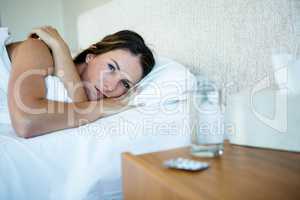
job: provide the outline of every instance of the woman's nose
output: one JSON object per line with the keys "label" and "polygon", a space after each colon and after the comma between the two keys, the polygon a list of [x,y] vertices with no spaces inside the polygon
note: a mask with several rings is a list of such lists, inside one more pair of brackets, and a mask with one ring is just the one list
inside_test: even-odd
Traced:
{"label": "woman's nose", "polygon": [[109,92],[113,91],[113,87],[108,83],[106,84],[104,84],[104,88],[105,92]]}
{"label": "woman's nose", "polygon": [[118,83],[118,79],[115,77],[111,77],[107,79],[106,80],[104,83],[104,89],[106,92],[110,92],[114,90],[116,87]]}

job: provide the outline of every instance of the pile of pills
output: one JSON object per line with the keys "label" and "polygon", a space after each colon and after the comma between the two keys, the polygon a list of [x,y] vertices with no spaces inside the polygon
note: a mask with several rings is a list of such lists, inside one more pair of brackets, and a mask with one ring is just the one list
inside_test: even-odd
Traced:
{"label": "pile of pills", "polygon": [[185,170],[192,171],[197,171],[201,170],[206,169],[209,167],[209,164],[205,162],[195,161],[196,160],[187,159],[179,157],[180,158],[171,159],[164,162],[164,166],[170,168]]}

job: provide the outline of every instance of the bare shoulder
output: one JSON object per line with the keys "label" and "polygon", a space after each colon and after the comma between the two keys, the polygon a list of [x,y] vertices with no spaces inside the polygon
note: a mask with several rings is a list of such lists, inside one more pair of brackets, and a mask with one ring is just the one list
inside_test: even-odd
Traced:
{"label": "bare shoulder", "polygon": [[37,39],[29,38],[19,44],[15,50],[13,59],[12,60],[12,64],[13,66],[24,65],[30,66],[36,68],[46,68],[53,67],[53,59],[50,51],[47,45],[42,41]]}
{"label": "bare shoulder", "polygon": [[32,48],[40,50],[46,50],[50,52],[46,44],[42,41],[38,39],[30,38],[27,39],[19,43],[19,47],[26,48]]}
{"label": "bare shoulder", "polygon": [[7,44],[6,47],[8,55],[11,61],[13,60],[15,53],[15,51],[17,48],[23,41],[17,41],[19,42],[15,42]]}

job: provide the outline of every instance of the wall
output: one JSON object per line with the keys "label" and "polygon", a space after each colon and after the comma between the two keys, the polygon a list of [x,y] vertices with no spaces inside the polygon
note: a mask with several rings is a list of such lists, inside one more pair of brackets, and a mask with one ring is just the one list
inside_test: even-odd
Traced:
{"label": "wall", "polygon": [[57,28],[62,35],[64,34],[63,20],[62,11],[62,5],[61,0],[28,0],[24,1],[18,0],[0,0],[1,25],[8,27],[13,37],[14,41],[24,40],[31,29],[37,27],[44,25],[51,25]]}
{"label": "wall", "polygon": [[63,10],[63,18],[65,34],[65,39],[68,43],[69,44],[72,51],[77,51],[78,49],[77,21],[79,16],[86,11],[101,5],[106,4],[104,3],[111,1],[109,0],[62,0]]}
{"label": "wall", "polygon": [[108,34],[118,30],[128,28],[138,31],[158,54],[167,56],[179,61],[188,66],[192,71],[197,72],[201,71],[207,74],[221,85],[229,84],[233,91],[238,91],[242,88],[252,85],[272,71],[271,59],[273,51],[281,51],[299,56],[300,50],[300,0],[186,0],[154,0],[150,1],[130,0],[32,0],[25,1],[13,0],[0,0],[1,22],[3,26],[8,26],[15,40],[22,40],[33,27],[49,24],[57,27],[74,52],[84,47]]}
{"label": "wall", "polygon": [[222,86],[228,86],[231,91],[235,92],[252,85],[265,76],[269,75],[272,70],[272,56],[274,52],[288,53],[298,57],[300,53],[300,0],[294,0],[179,0],[154,0],[150,1],[130,0],[113,0],[103,5],[87,11],[80,15],[78,32],[79,40],[79,46],[83,48],[96,41],[108,34],[123,29],[132,29],[141,34],[157,54],[167,56],[179,61],[187,66],[194,72],[204,72]]}
{"label": "wall", "polygon": [[111,0],[29,0],[25,1],[17,0],[0,0],[0,25],[9,27],[9,29],[13,37],[14,41],[22,40],[26,37],[28,33],[32,28],[37,27],[44,25],[51,25],[57,28],[61,34],[70,46],[72,51],[78,51],[77,32],[77,20],[79,15],[87,10],[91,9],[98,6],[102,5]]}

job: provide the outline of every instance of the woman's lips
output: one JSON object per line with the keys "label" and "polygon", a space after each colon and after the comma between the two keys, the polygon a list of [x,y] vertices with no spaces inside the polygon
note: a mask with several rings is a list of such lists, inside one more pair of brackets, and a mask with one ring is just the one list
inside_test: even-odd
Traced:
{"label": "woman's lips", "polygon": [[106,97],[96,86],[95,87],[97,94],[98,97]]}

